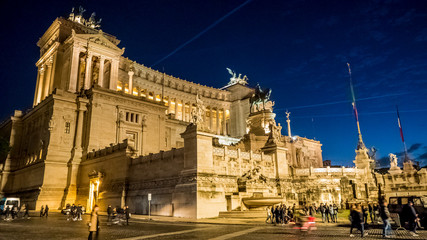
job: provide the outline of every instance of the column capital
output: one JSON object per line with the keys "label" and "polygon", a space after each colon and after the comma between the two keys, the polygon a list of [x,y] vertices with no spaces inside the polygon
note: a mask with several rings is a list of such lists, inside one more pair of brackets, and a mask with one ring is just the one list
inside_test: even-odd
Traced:
{"label": "column capital", "polygon": [[134,71],[130,70],[128,73],[129,76],[133,76],[134,75]]}
{"label": "column capital", "polygon": [[39,70],[40,74],[44,74],[45,70],[46,70],[44,66],[45,65],[42,65]]}
{"label": "column capital", "polygon": [[53,56],[50,56],[46,62],[47,67],[51,67],[53,63]]}

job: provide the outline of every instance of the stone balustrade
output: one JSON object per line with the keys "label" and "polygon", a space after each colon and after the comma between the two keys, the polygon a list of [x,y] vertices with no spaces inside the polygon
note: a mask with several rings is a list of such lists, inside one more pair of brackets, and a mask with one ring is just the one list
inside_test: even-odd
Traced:
{"label": "stone balustrade", "polygon": [[330,168],[329,166],[325,168],[315,168],[295,169],[294,173],[296,177],[297,176],[301,176],[301,177],[306,176],[310,176],[329,175],[337,176],[356,175],[360,175],[365,174],[365,170],[364,169],[350,168],[340,167],[342,168]]}
{"label": "stone balustrade", "polygon": [[146,163],[150,163],[156,161],[169,161],[178,158],[183,159],[184,155],[184,148],[178,148],[180,149],[172,148],[171,150],[167,151],[161,151],[158,153],[154,153],[156,154],[151,153],[147,155],[132,159],[132,165],[137,164]]}
{"label": "stone balustrade", "polygon": [[111,144],[107,147],[103,149],[96,150],[94,149],[90,152],[88,152],[86,158],[87,160],[92,159],[94,159],[100,157],[105,156],[114,152],[121,151],[119,150],[124,150],[128,148],[128,143],[126,138],[122,143],[119,143],[115,145]]}

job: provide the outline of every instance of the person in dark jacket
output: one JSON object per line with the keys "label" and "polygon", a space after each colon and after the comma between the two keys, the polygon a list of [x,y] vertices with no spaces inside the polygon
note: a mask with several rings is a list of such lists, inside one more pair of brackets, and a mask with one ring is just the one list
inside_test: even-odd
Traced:
{"label": "person in dark jacket", "polygon": [[374,218],[375,214],[374,216],[373,204],[371,203],[369,203],[368,206],[369,215],[371,220],[371,223],[374,223]]}
{"label": "person in dark jacket", "polygon": [[382,218],[383,224],[383,237],[386,238],[391,238],[391,232],[392,232],[391,228],[390,219],[391,219],[390,214],[388,208],[388,203],[385,199],[380,209],[380,217]]}
{"label": "person in dark jacket", "polygon": [[46,205],[45,210],[43,215],[47,217],[46,218],[48,217],[48,213],[49,209],[48,205]]}
{"label": "person in dark jacket", "polygon": [[107,209],[107,222],[110,222],[112,213],[113,211],[111,205],[109,205]]}
{"label": "person in dark jacket", "polygon": [[414,207],[413,206],[413,202],[411,201],[409,201],[407,207],[405,208],[406,210],[406,215],[408,219],[409,223],[410,231],[413,233],[410,233],[414,236],[418,236],[416,231],[417,227],[418,215]]}
{"label": "person in dark jacket", "polygon": [[40,212],[40,217],[43,217],[44,215],[44,207],[42,204]]}
{"label": "person in dark jacket", "polygon": [[128,206],[125,206],[124,208],[126,220],[127,225],[129,225],[130,211]]}
{"label": "person in dark jacket", "polygon": [[[362,210],[362,208],[360,204],[358,204],[356,208],[353,212],[352,219],[353,224],[358,228],[361,233],[361,236],[362,238],[368,235],[368,233],[365,233],[364,230],[364,220]],[[354,237],[354,235],[352,234],[349,235],[352,237]]]}
{"label": "person in dark jacket", "polygon": [[278,224],[280,223],[280,218],[279,220],[280,214],[279,206],[276,206],[274,213],[275,217],[275,223]]}

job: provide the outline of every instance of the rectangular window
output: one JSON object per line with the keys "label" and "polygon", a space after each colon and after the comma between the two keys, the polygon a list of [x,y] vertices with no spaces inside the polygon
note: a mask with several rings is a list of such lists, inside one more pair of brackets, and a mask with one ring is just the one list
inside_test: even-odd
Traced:
{"label": "rectangular window", "polygon": [[70,133],[70,122],[66,122],[65,125],[65,133],[68,134]]}

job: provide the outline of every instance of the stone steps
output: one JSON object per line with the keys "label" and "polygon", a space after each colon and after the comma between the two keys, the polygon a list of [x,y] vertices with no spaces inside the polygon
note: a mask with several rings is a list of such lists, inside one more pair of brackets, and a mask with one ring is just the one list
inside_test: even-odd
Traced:
{"label": "stone steps", "polygon": [[221,218],[266,218],[267,216],[267,214],[265,210],[255,210],[257,211],[251,210],[253,211],[224,211],[220,212],[218,217]]}

